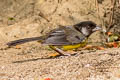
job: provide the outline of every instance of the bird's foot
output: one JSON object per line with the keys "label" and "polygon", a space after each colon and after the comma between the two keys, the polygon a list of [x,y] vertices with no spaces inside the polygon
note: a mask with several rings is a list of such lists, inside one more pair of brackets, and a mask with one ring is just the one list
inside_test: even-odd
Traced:
{"label": "bird's foot", "polygon": [[64,54],[54,53],[49,54],[49,58],[55,58],[59,57],[62,58],[72,56],[76,55],[78,53],[72,53],[64,52]]}

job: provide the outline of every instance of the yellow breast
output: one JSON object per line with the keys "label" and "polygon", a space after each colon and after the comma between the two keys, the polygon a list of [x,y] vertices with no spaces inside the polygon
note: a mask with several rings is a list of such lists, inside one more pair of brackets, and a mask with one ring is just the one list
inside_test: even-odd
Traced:
{"label": "yellow breast", "polygon": [[75,49],[80,47],[84,47],[85,46],[87,42],[86,41],[78,44],[70,45],[68,45],[62,46],[62,49],[65,50]]}

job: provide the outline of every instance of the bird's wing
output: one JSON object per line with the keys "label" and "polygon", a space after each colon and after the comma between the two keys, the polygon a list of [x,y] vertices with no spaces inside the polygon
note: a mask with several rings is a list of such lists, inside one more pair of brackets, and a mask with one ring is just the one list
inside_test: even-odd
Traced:
{"label": "bird's wing", "polygon": [[50,33],[49,32],[47,37],[44,41],[43,44],[54,45],[68,45],[80,43],[85,39],[85,36],[81,34],[83,33],[78,32],[80,31],[75,30],[73,26],[61,26],[61,27],[54,30],[53,29]]}
{"label": "bird's wing", "polygon": [[65,26],[61,27],[64,29],[66,36],[66,38],[70,43],[75,44],[80,43],[87,38],[86,37],[86,36],[81,33],[81,32],[77,30],[72,26],[63,27]]}
{"label": "bird's wing", "polygon": [[43,42],[43,44],[52,45],[70,45],[71,43],[66,39],[66,35],[64,29],[60,27],[60,28],[55,29],[48,33],[46,38]]}

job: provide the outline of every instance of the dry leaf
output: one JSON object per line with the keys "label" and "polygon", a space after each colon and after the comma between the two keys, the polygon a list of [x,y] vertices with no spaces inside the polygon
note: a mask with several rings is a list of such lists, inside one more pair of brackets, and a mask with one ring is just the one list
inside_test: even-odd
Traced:
{"label": "dry leaf", "polygon": [[108,37],[109,36],[113,34],[112,32],[107,32]]}
{"label": "dry leaf", "polygon": [[99,46],[96,48],[99,50],[104,50],[106,48]]}
{"label": "dry leaf", "polygon": [[50,56],[48,57],[56,57],[60,55],[59,53],[53,53],[48,55]]}
{"label": "dry leaf", "polygon": [[116,42],[110,42],[106,44],[108,48],[109,47],[118,47],[119,44]]}

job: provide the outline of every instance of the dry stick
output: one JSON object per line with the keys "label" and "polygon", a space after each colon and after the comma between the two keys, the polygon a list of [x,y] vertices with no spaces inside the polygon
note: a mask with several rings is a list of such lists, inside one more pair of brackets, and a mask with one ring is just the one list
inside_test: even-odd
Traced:
{"label": "dry stick", "polygon": [[[98,14],[98,20],[100,20],[100,22],[102,26],[102,29],[104,29],[106,31],[106,28],[104,23],[104,20],[101,18],[99,13],[101,12],[99,11],[99,4],[97,0],[95,0],[95,5],[96,5],[97,13]],[[106,34],[104,33],[104,34]],[[105,36],[105,35],[104,36]]]}
{"label": "dry stick", "polygon": [[[100,16],[100,14],[99,14],[99,4],[97,0],[95,0],[95,5],[96,5],[97,13],[98,14],[98,20],[100,20],[101,23],[102,24],[102,29],[106,31],[106,28],[104,24],[104,22]],[[106,41],[107,40],[107,38],[105,34],[105,32],[102,31],[103,35]],[[103,44],[105,44],[103,43]],[[103,41],[104,42],[104,41]]]}
{"label": "dry stick", "polygon": [[105,38],[106,38],[107,41],[107,36],[105,34],[110,31],[110,29],[114,27],[113,20],[114,15],[114,11],[116,0],[111,0],[112,8],[111,15],[110,15],[108,28],[106,29],[105,25],[103,23],[99,13],[99,5],[97,0],[95,0],[96,2],[96,6],[99,20],[101,21],[103,29],[107,30],[105,31],[107,32],[103,33]]}
{"label": "dry stick", "polygon": [[41,12],[39,14],[40,18],[41,17],[47,21],[48,22],[49,22],[51,21],[47,19],[49,18],[46,18],[44,14]]}
{"label": "dry stick", "polygon": [[99,13],[99,4],[97,0],[95,0],[95,3],[97,11],[98,17],[98,21],[99,19],[103,27],[103,23]]}
{"label": "dry stick", "polygon": [[107,32],[111,31],[109,30],[114,27],[113,20],[114,14],[114,10],[116,2],[116,0],[111,0],[112,9],[109,21],[109,23],[107,31]]}
{"label": "dry stick", "polygon": [[[40,16],[48,22],[50,22],[50,20],[41,12],[40,11],[39,16]],[[54,10],[51,14],[53,14],[57,11],[58,7],[57,5],[56,8]],[[49,13],[49,15],[50,15],[50,14]]]}

